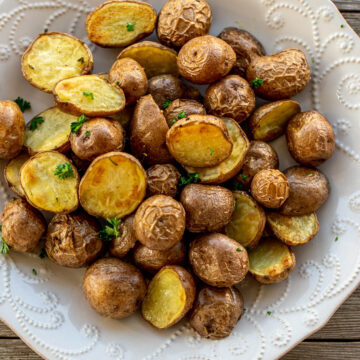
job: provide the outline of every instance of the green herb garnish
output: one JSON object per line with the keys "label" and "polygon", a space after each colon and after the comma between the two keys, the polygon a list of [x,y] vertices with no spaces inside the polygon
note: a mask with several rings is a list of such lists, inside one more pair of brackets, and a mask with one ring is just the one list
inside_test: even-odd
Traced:
{"label": "green herb garnish", "polygon": [[44,118],[42,116],[38,116],[34,118],[33,118],[30,123],[29,129],[32,131],[36,130],[38,126],[39,125],[44,122]]}
{"label": "green herb garnish", "polygon": [[235,203],[234,210],[237,211],[238,209],[238,205],[236,200]]}
{"label": "green herb garnish", "polygon": [[165,109],[171,105],[172,103],[172,102],[169,98],[168,101],[167,99],[163,105],[163,109]]}
{"label": "green herb garnish", "polygon": [[86,134],[85,136],[85,140],[86,139],[90,137],[90,131],[87,130],[85,134]]}
{"label": "green herb garnish", "polygon": [[177,119],[173,119],[175,120],[172,120],[171,124],[175,124],[177,121]]}
{"label": "green herb garnish", "polygon": [[[9,252],[10,248],[5,241],[2,235],[0,235],[1,243],[0,253],[5,254],[7,254]],[[0,232],[2,232],[2,225],[0,225]]]}
{"label": "green herb garnish", "polygon": [[255,78],[254,80],[250,81],[250,85],[254,88],[258,88],[259,86],[263,85],[263,80],[259,78]]}
{"label": "green herb garnish", "polygon": [[308,175],[312,175],[312,172],[308,172]]}
{"label": "green herb garnish", "polygon": [[237,182],[233,183],[233,189],[236,190],[242,190],[243,188],[243,184],[240,182]]}
{"label": "green herb garnish", "polygon": [[94,100],[94,96],[92,92],[84,91],[83,94],[85,96],[92,100]]}
{"label": "green herb garnish", "polygon": [[337,242],[339,240],[337,236],[334,241]]}
{"label": "green herb garnish", "polygon": [[186,118],[187,115],[185,113],[183,109],[178,115],[177,118],[177,119],[181,120],[180,119]]}
{"label": "green herb garnish", "polygon": [[187,185],[191,183],[196,183],[200,181],[199,174],[200,173],[189,173],[187,177],[186,176],[182,176],[180,179],[179,186],[181,187]]}
{"label": "green herb garnish", "polygon": [[44,31],[44,33],[48,33],[48,28],[45,28]]}
{"label": "green herb garnish", "polygon": [[43,259],[47,257],[47,254],[45,248],[42,248],[40,253],[39,256],[42,260]]}
{"label": "green herb garnish", "polygon": [[69,163],[65,163],[63,164],[59,164],[56,168],[54,174],[54,175],[59,176],[59,177],[61,180],[65,180],[67,178],[75,178],[74,172],[71,164]]}
{"label": "green herb garnish", "polygon": [[107,219],[107,222],[112,226],[105,225],[104,229],[99,232],[98,234],[99,238],[100,238],[106,241],[111,241],[115,238],[119,237],[121,234],[118,230],[118,226],[120,225],[121,221],[121,219],[117,219],[117,217],[113,218],[115,219]]}
{"label": "green herb garnish", "polygon": [[126,27],[128,32],[133,31],[134,31],[135,25],[131,23],[127,23]]}
{"label": "green herb garnish", "polygon": [[80,57],[77,61],[82,63],[83,65],[85,61],[84,57]]}
{"label": "green herb garnish", "polygon": [[35,270],[33,267],[32,272],[36,277],[37,273],[36,268]]}
{"label": "green herb garnish", "polygon": [[76,122],[71,123],[71,132],[77,134],[77,133],[80,129],[84,122],[88,120],[88,119],[85,115],[81,115],[78,119],[78,121]]}
{"label": "green herb garnish", "polygon": [[212,156],[214,152],[214,149],[210,149],[210,153],[209,151],[210,155],[211,156]]}
{"label": "green herb garnish", "polygon": [[30,102],[27,101],[19,97],[13,101],[18,105],[20,109],[23,113],[28,110],[31,109],[31,106]]}
{"label": "green herb garnish", "polygon": [[237,248],[238,253],[239,252],[240,252],[244,251],[240,248]]}
{"label": "green herb garnish", "polygon": [[273,313],[271,311],[267,311],[267,315],[271,316],[270,315]]}
{"label": "green herb garnish", "polygon": [[249,176],[250,175],[242,175],[242,180],[246,180]]}
{"label": "green herb garnish", "polygon": [[114,83],[118,86],[120,86],[120,82],[118,81],[117,81]]}
{"label": "green herb garnish", "polygon": [[344,28],[344,24],[341,24],[340,27],[343,28]]}

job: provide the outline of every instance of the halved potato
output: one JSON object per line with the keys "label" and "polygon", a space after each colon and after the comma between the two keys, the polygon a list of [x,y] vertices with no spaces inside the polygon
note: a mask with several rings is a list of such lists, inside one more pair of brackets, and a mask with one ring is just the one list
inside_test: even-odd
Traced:
{"label": "halved potato", "polygon": [[91,215],[98,216],[105,218],[121,218],[133,212],[141,202],[145,196],[146,192],[146,173],[140,163],[136,158],[129,154],[121,152],[110,152],[96,158],[89,167],[81,180],[79,188],[79,194],[81,206]]}
{"label": "halved potato", "polygon": [[245,247],[251,249],[257,245],[264,231],[266,220],[265,212],[259,204],[245,191],[234,191],[233,194],[235,201],[235,208],[230,223],[226,225],[225,230],[226,235],[235,240]]}
{"label": "halved potato", "polygon": [[149,4],[141,1],[137,1],[133,0],[129,1],[124,0],[122,1],[108,1],[102,4],[90,13],[86,20],[86,27],[87,35],[90,40],[98,45],[105,47],[123,47],[132,44],[141,39],[151,34],[154,30],[157,16],[155,9]]}
{"label": "halved potato", "polygon": [[130,46],[121,51],[119,55],[118,54],[118,59],[127,57],[131,58],[135,60],[143,67],[148,78],[149,79],[154,76],[166,74],[178,75],[177,59],[177,55],[176,51],[158,43],[150,41],[143,41]]}
{"label": "halved potato", "polygon": [[227,181],[236,175],[242,167],[247,153],[249,149],[250,143],[246,135],[239,125],[235,120],[228,118],[223,118],[223,119],[233,143],[233,148],[230,156],[218,165],[213,167],[203,168],[197,168],[185,166],[186,171],[189,173],[198,173],[202,184],[220,184]]}
{"label": "halved potato", "polygon": [[209,115],[203,115],[193,114],[184,119],[177,121],[168,131],[166,137],[166,144],[172,156],[181,164],[185,166],[204,168],[218,165],[230,156],[233,148],[233,142],[224,122],[219,118]]}
{"label": "halved potato", "polygon": [[[27,201],[33,206],[41,210],[49,211],[55,213],[61,213],[66,214],[75,211],[79,205],[78,196],[79,176],[77,171],[66,156],[58,152],[52,151],[39,153],[29,159],[20,169],[20,182],[26,196]],[[60,165],[68,165],[67,172],[62,175],[57,175]]]}
{"label": "halved potato", "polygon": [[279,282],[286,279],[294,268],[296,263],[294,251],[292,251],[290,247],[278,240],[273,238],[264,238],[256,248],[248,253],[250,262],[249,272],[253,275],[256,280],[264,284],[270,284]]}
{"label": "halved potato", "polygon": [[36,128],[32,128],[32,121],[29,122],[26,127],[24,145],[27,149],[30,155],[45,151],[53,151],[66,152],[70,147],[69,137],[71,130],[71,123],[76,122],[78,118],[62,111],[56,107],[48,109],[36,116],[33,120],[41,117],[42,122],[38,124]]}
{"label": "halved potato", "polygon": [[21,186],[20,181],[19,174],[21,166],[29,159],[29,155],[25,152],[22,152],[16,157],[10,160],[6,166],[5,169],[4,173],[6,181],[11,190],[16,194],[21,197],[25,197],[25,195],[24,191]]}
{"label": "halved potato", "polygon": [[40,34],[30,45],[23,55],[21,62],[23,75],[30,84],[47,93],[51,93],[54,86],[60,80],[75,76],[89,74],[93,68],[93,57],[91,52],[87,45],[79,39],[71,35],[57,32]]}
{"label": "halved potato", "polygon": [[174,265],[172,266],[166,266],[161,269],[150,282],[144,299],[142,305],[142,315],[150,324],[159,329],[165,329],[175,324],[181,320],[191,308],[195,297],[196,290],[194,281],[192,275],[186,270],[179,266]]}
{"label": "halved potato", "polygon": [[271,230],[275,236],[286,244],[292,246],[302,245],[307,243],[315,237],[319,230],[319,225],[316,214],[312,213],[307,215],[297,216],[288,216],[282,215],[278,213],[267,213],[267,222]]}
{"label": "halved potato", "polygon": [[120,112],[125,106],[125,96],[123,90],[116,86],[111,84],[102,77],[98,75],[86,75],[84,76],[78,76],[66,79],[61,81],[56,84],[53,90],[54,99],[56,104],[61,110],[71,114],[80,116],[82,114],[93,117],[98,116],[109,116]]}

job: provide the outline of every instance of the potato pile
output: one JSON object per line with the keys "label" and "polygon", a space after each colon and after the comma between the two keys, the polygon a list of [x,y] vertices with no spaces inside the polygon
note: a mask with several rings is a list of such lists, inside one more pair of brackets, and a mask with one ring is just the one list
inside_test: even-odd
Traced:
{"label": "potato pile", "polygon": [[[73,36],[55,32],[40,34],[22,56],[22,71],[26,80],[39,90],[52,94],[55,106],[45,110],[25,124],[23,113],[31,105],[23,99],[0,101],[0,158],[9,160],[5,170],[5,178],[10,188],[19,198],[8,203],[1,214],[2,232],[2,254],[10,250],[25,252],[34,251],[45,235],[44,251],[53,263],[72,268],[87,267],[82,286],[85,297],[93,309],[104,316],[116,319],[127,317],[140,308],[143,318],[157,329],[165,329],[177,323],[188,314],[191,326],[204,338],[220,339],[229,335],[244,312],[244,299],[236,287],[248,273],[262,284],[276,283],[287,278],[296,265],[295,255],[291,247],[308,243],[320,229],[315,213],[329,197],[330,185],[325,175],[315,167],[329,159],[334,151],[335,140],[332,126],[324,116],[313,110],[301,112],[301,105],[291,98],[303,90],[310,80],[310,69],[304,54],[299,49],[288,49],[267,56],[261,42],[245,30],[232,27],[226,28],[216,37],[209,34],[213,13],[206,0],[168,0],[158,15],[151,5],[141,1],[107,1],[90,13],[85,23],[89,40],[103,47],[123,47],[108,73],[92,74],[93,58],[88,45]],[[279,171],[279,156],[269,142],[285,134],[290,153],[298,165]],[[156,29],[159,42],[140,41]],[[204,96],[191,84],[208,84]],[[39,210],[54,213],[49,225]],[[256,96],[271,101],[256,107]]]}

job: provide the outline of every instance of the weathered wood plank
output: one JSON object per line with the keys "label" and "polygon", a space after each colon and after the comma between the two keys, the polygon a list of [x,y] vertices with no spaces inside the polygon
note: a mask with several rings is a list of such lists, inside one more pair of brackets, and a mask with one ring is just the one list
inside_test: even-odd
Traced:
{"label": "weathered wood plank", "polygon": [[335,5],[337,6],[340,11],[360,11],[360,1],[358,0],[343,0],[339,1],[334,1]]}
{"label": "weathered wood plank", "polygon": [[20,339],[2,339],[0,342],[0,360],[41,360],[42,358],[25,345]]}
{"label": "weathered wood plank", "polygon": [[[360,35],[360,13],[356,13],[346,12],[341,14],[346,18],[346,20],[358,35]],[[359,2],[360,4],[360,1]]]}

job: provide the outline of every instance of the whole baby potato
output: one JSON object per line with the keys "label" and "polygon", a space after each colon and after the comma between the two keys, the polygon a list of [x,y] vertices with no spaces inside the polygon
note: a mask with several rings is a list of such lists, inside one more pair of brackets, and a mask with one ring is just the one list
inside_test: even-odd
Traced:
{"label": "whole baby potato", "polygon": [[13,158],[19,154],[21,150],[24,142],[25,128],[25,121],[22,113],[19,107],[15,102],[6,100],[4,101],[0,101],[0,159],[9,159]]}
{"label": "whole baby potato", "polygon": [[206,115],[206,111],[204,106],[200,103],[194,100],[180,99],[176,99],[168,106],[164,112],[165,117],[167,121],[169,128],[178,120],[183,117],[194,114]]}
{"label": "whole baby potato", "polygon": [[17,199],[11,201],[6,204],[0,216],[0,220],[2,225],[1,234],[6,244],[16,251],[23,252],[30,252],[35,249],[46,229],[46,222],[42,214],[31,206],[23,199]]}
{"label": "whole baby potato", "polygon": [[175,197],[177,193],[178,189],[178,183],[181,175],[175,166],[171,164],[158,164],[151,167],[147,170],[147,193],[149,196],[158,195],[165,195]]}

